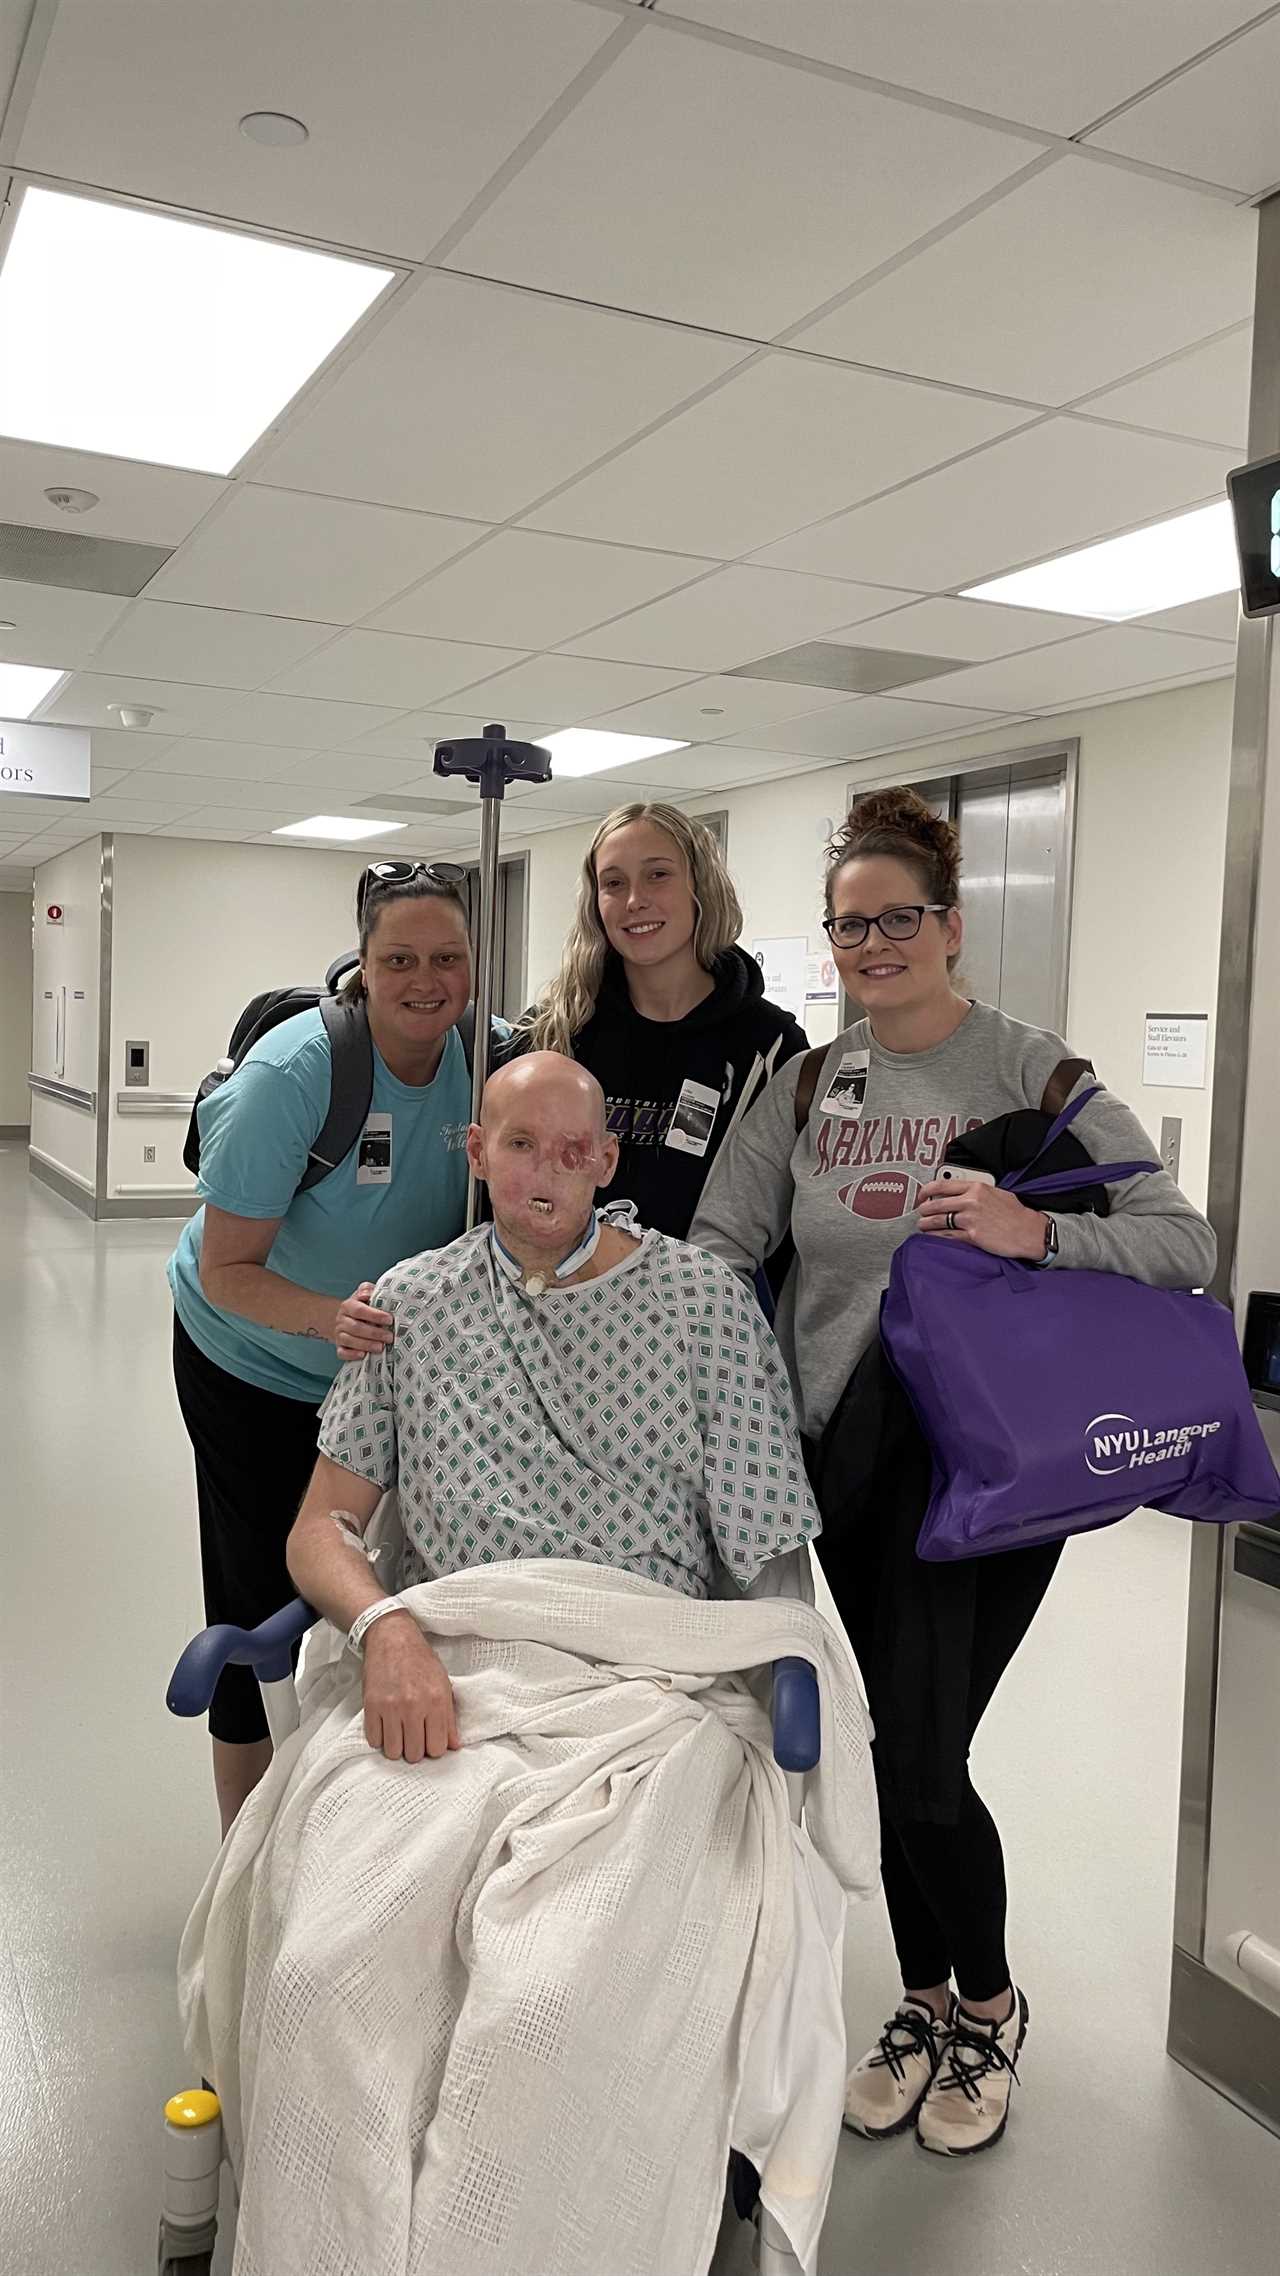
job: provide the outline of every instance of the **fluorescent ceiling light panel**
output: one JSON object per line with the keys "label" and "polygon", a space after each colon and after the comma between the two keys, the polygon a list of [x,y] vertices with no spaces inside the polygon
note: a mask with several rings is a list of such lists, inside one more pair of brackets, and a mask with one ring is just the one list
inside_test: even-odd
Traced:
{"label": "fluorescent ceiling light panel", "polygon": [[0,662],[0,718],[25,721],[66,675],[63,669]]}
{"label": "fluorescent ceiling light panel", "polygon": [[961,597],[1076,616],[1119,621],[1144,616],[1239,588],[1239,575],[1229,503],[1223,501],[967,589]]}
{"label": "fluorescent ceiling light panel", "polygon": [[395,271],[127,206],[31,187],[25,191],[0,274],[0,335],[9,345],[0,365],[0,433],[39,443],[222,474],[231,470],[373,302]]}
{"label": "fluorescent ceiling light panel", "polygon": [[554,776],[559,779],[579,777],[689,747],[687,742],[655,738],[627,733],[574,728],[540,738],[540,746],[552,754]]}
{"label": "fluorescent ceiling light panel", "polygon": [[373,821],[324,815],[317,815],[276,829],[270,834],[308,838],[322,838],[345,842],[358,842],[407,827],[404,822]]}

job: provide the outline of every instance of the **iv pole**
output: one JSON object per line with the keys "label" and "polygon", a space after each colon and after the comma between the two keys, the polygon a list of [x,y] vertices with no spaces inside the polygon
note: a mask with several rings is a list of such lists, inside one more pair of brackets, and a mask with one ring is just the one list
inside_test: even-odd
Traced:
{"label": "iv pole", "polygon": [[[482,738],[440,743],[435,749],[434,774],[443,777],[461,775],[479,785],[481,802],[480,905],[473,1064],[472,1121],[479,1121],[480,1105],[489,1066],[499,859],[500,807],[511,782],[547,782],[552,774],[551,754],[540,746],[509,741],[503,725],[486,725]],[[479,1193],[473,1175],[468,1183],[467,1230],[476,1225]]]}

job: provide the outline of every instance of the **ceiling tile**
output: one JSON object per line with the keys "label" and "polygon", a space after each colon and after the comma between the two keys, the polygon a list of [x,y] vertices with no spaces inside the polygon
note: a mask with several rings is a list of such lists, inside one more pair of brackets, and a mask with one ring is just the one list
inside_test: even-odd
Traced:
{"label": "ceiling tile", "polygon": [[0,620],[12,621],[13,631],[0,631],[0,656],[4,661],[56,665],[69,669],[84,666],[128,604],[126,600],[113,596],[9,580],[0,580]]}
{"label": "ceiling tile", "polygon": [[750,352],[743,344],[439,273],[424,277],[357,359],[324,392],[256,471],[290,487],[500,522],[519,512],[728,371]]}
{"label": "ceiling tile", "polygon": [[283,806],[271,812],[253,808],[226,809],[211,807],[197,809],[182,817],[180,825],[163,833],[181,836],[245,838],[262,835],[303,816],[298,810]]}
{"label": "ceiling tile", "polygon": [[707,398],[531,516],[534,526],[643,544],[665,544],[725,559],[766,544],[847,502],[865,498],[1021,424],[1028,415],[1020,409],[793,355],[768,354]]}
{"label": "ceiling tile", "polygon": [[102,727],[94,724],[91,739],[91,755],[94,768],[103,765],[119,771],[130,771],[137,767],[159,763],[164,756],[179,746],[174,735],[161,733],[155,728],[145,731]]}
{"label": "ceiling tile", "polygon": [[117,785],[126,779],[126,770],[114,768],[105,768],[91,763],[91,794],[95,798]]}
{"label": "ceiling tile", "polygon": [[1093,415],[1227,445],[1243,454],[1247,446],[1252,328],[1247,324],[1221,339],[1211,341],[1148,373],[1091,398],[1085,408]]}
{"label": "ceiling tile", "polygon": [[[216,741],[191,736],[162,742],[152,750],[144,749],[131,760],[140,777],[158,769],[169,775],[268,781],[284,774],[291,774],[301,761],[297,747]],[[94,733],[95,757],[103,737]],[[145,739],[137,736],[136,743],[144,744]]]}
{"label": "ceiling tile", "polygon": [[743,735],[749,730],[830,707],[831,689],[775,680],[712,676],[695,680],[678,689],[590,718],[590,726],[659,737],[685,738],[689,743]]}
{"label": "ceiling tile", "polygon": [[412,638],[407,635],[362,629],[349,631],[293,669],[280,674],[273,684],[279,692],[390,705],[402,710],[427,704],[464,686],[524,660],[522,650],[469,644],[453,640]]}
{"label": "ceiling tile", "polygon": [[1251,314],[1257,222],[1251,213],[1158,180],[1068,155],[872,285],[798,337],[802,348],[1057,407]]}
{"label": "ceiling tile", "polygon": [[954,102],[1069,136],[1257,13],[1257,0],[1124,0],[1072,0],[1071,6],[1029,6],[1022,0],[912,0],[908,9],[898,0],[827,0],[678,0],[683,17]]}
{"label": "ceiling tile", "polygon": [[[95,672],[79,672],[41,717],[46,722],[72,724],[122,732],[108,706],[133,704],[151,709],[155,716],[155,741],[185,733],[201,734],[215,712],[229,700],[225,689]],[[140,747],[146,747],[152,739],[136,730]],[[95,732],[93,749],[101,748]]]}
{"label": "ceiling tile", "polygon": [[394,707],[299,698],[259,691],[232,694],[221,691],[216,708],[205,725],[211,740],[292,746],[296,750],[332,748],[396,717]]}
{"label": "ceiling tile", "polygon": [[990,708],[970,708],[943,702],[926,702],[888,697],[852,697],[824,712],[771,728],[767,739],[759,737],[759,746],[799,757],[834,760],[912,741],[961,733],[980,725],[991,716]]}
{"label": "ceiling tile", "polygon": [[487,708],[487,718],[508,724],[505,715],[513,706],[565,726],[662,692],[679,684],[687,675],[628,664],[609,663],[559,654],[536,656],[468,691],[469,699],[479,698]]}
{"label": "ceiling tile", "polygon": [[1233,651],[1212,642],[1124,625],[1084,634],[1057,645],[975,666],[955,682],[921,683],[941,696],[945,688],[963,685],[966,696],[986,709],[1019,712],[1061,708],[1077,697],[1093,696],[1199,671],[1211,672],[1233,662]]}
{"label": "ceiling tile", "polygon": [[711,565],[688,557],[514,529],[502,531],[373,618],[375,627],[442,638],[509,643],[526,651],[556,646],[601,619],[635,607],[690,581]]}
{"label": "ceiling tile", "polygon": [[[683,799],[740,783],[765,780],[794,771],[794,761],[774,751],[749,750],[731,745],[703,745],[645,761],[642,770],[648,784],[665,797]],[[621,792],[627,769],[610,770],[609,778]]]}
{"label": "ceiling tile", "polygon": [[722,672],[800,640],[893,606],[907,597],[887,589],[733,565],[565,644],[570,653],[678,667],[703,672]]}
{"label": "ceiling tile", "polygon": [[92,801],[88,818],[98,830],[121,826],[145,830],[178,820],[195,801],[184,802],[183,798],[146,798],[128,795],[131,786],[127,782],[120,793],[110,792]]}
{"label": "ceiling tile", "polygon": [[1240,620],[1239,595],[1234,591],[1142,618],[1142,627],[1207,637],[1230,644],[1234,648],[1238,635]]}
{"label": "ceiling tile", "polygon": [[765,565],[871,579],[939,590],[969,584],[1220,495],[1231,453],[1067,418],[1053,418],[906,487],[771,547],[760,556]]}
{"label": "ceiling tile", "polygon": [[[437,742],[480,738],[490,719],[490,712],[448,713],[431,709],[404,715],[390,725],[351,739],[338,749],[356,756],[372,752],[417,762],[417,768],[430,767]],[[536,741],[552,727],[546,720],[534,723],[509,717],[502,721],[511,740]],[[483,691],[467,691],[467,702],[481,702]]]}
{"label": "ceiling tile", "polygon": [[[228,487],[217,477],[0,438],[0,486],[4,520],[23,526],[71,531],[77,535],[176,546],[192,531]],[[83,514],[69,516],[43,496],[47,487],[87,488],[98,495],[100,504]]]}
{"label": "ceiling tile", "polygon": [[[953,598],[932,598],[849,628],[849,644],[917,655],[939,654],[975,663],[1068,638],[1092,621],[1045,612]],[[844,642],[844,631],[830,636]]]}
{"label": "ceiling tile", "polygon": [[[1020,140],[762,58],[645,27],[445,258],[456,268],[759,338],[769,338],[1023,166],[1034,153]],[[651,179],[661,183],[659,195],[636,193]]]}
{"label": "ceiling tile", "polygon": [[359,619],[469,545],[479,533],[475,525],[332,497],[318,497],[250,484],[237,490],[217,518],[152,579],[147,597],[343,624]]}
{"label": "ceiling tile", "polygon": [[284,790],[280,782],[220,776],[198,776],[147,770],[137,772],[125,780],[123,794],[128,801],[154,799],[182,811],[231,799],[239,808],[274,810],[294,794]]}
{"label": "ceiling tile", "polygon": [[150,599],[133,602],[126,619],[110,634],[94,663],[97,671],[238,688],[254,688],[316,648],[334,630],[330,625]]}
{"label": "ceiling tile", "polygon": [[1101,147],[1256,195],[1280,182],[1280,109],[1275,98],[1280,79],[1280,19],[1271,13],[1266,20],[1183,75],[1152,92],[1089,138]]}
{"label": "ceiling tile", "polygon": [[[611,18],[561,0],[432,0],[431,7],[373,6],[361,0],[223,0],[164,0],[61,0],[20,142],[22,165],[336,242],[414,257],[424,255],[616,28]],[[311,132],[305,153],[256,145],[236,132],[238,118],[265,103],[302,119]]]}
{"label": "ceiling tile", "polygon": [[[296,753],[277,753],[282,763],[271,780],[289,785],[292,791],[305,784],[315,788],[353,790],[363,787],[372,792],[417,788],[423,778],[423,755],[408,760],[384,757],[371,750],[359,756],[351,751],[311,752],[295,763]],[[459,802],[475,807],[478,793],[467,784],[458,793]],[[450,785],[439,783],[439,795],[451,796]]]}

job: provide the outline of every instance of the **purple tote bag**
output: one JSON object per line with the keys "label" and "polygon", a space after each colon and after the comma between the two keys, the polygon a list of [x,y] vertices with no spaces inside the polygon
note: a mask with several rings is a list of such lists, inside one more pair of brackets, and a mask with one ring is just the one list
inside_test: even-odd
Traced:
{"label": "purple tote bag", "polygon": [[[1152,1288],[1117,1274],[1063,1268],[1045,1271],[917,1234],[897,1249],[881,1309],[881,1338],[933,1455],[933,1486],[916,1548],[921,1559],[947,1562],[1050,1541],[1115,1522],[1142,1507],[1214,1522],[1271,1518],[1280,1507],[1280,1481],[1254,1412],[1230,1312],[1208,1295]],[[1121,1180],[1158,1165],[1135,1162],[1084,1168],[1036,1180],[1033,1163],[1000,1182],[1027,1198]],[[1046,1149],[1097,1091],[1074,1100],[1045,1137]]]}

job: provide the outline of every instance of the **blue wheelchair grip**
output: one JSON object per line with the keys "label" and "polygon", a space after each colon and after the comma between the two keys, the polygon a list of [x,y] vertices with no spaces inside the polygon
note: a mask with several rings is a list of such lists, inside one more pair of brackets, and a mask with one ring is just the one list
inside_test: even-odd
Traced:
{"label": "blue wheelchair grip", "polygon": [[[186,1647],[173,1673],[166,1696],[167,1707],[178,1716],[193,1717],[208,1711],[218,1678],[227,1664],[251,1666],[261,1681],[281,1680],[292,1674],[292,1648],[320,1617],[303,1599],[295,1599],[252,1631],[221,1623],[201,1631]],[[816,1766],[820,1753],[820,1707],[816,1675],[810,1663],[799,1657],[786,1657],[774,1662],[772,1716],[775,1761],[784,1771],[807,1772]]]}
{"label": "blue wheelchair grip", "polygon": [[320,1617],[303,1599],[294,1599],[252,1631],[223,1623],[204,1629],[187,1645],[172,1675],[165,1702],[172,1713],[190,1718],[208,1710],[218,1678],[227,1665],[251,1666],[261,1682],[287,1679],[293,1671],[292,1648]]}
{"label": "blue wheelchair grip", "polygon": [[773,1669],[772,1725],[774,1759],[783,1771],[801,1773],[813,1770],[820,1759],[820,1701],[816,1672],[806,1659],[790,1656],[776,1660]]}

